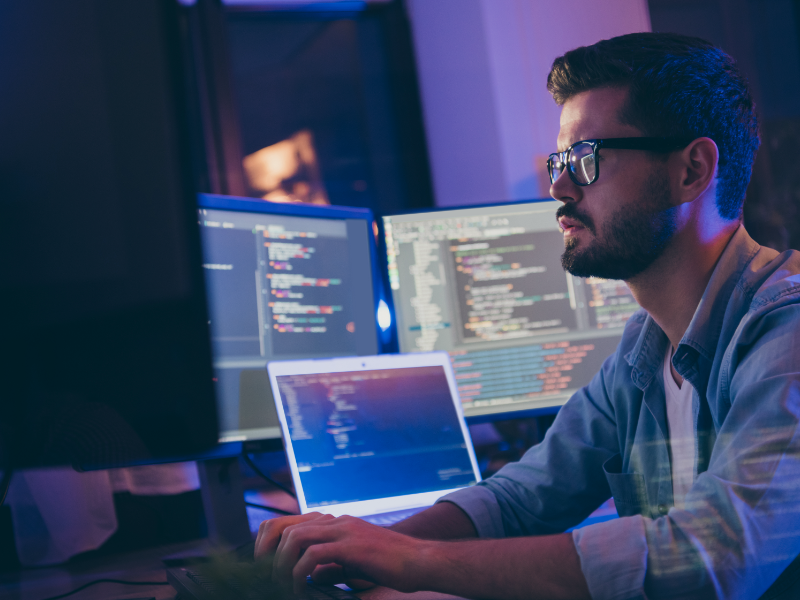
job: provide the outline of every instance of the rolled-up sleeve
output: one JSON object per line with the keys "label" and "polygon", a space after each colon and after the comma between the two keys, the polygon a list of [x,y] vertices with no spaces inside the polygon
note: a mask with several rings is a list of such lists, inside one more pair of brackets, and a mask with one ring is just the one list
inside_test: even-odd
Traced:
{"label": "rolled-up sleeve", "polygon": [[443,497],[438,502],[451,502],[463,510],[470,518],[480,538],[499,538],[504,536],[501,512],[495,496],[490,490],[482,486],[476,486],[454,492]]}
{"label": "rolled-up sleeve", "polygon": [[581,568],[593,599],[628,600],[645,598],[643,588],[647,564],[647,545],[645,531],[645,517],[637,516],[625,517],[612,521],[599,523],[575,530],[572,534],[574,543],[580,559]]}

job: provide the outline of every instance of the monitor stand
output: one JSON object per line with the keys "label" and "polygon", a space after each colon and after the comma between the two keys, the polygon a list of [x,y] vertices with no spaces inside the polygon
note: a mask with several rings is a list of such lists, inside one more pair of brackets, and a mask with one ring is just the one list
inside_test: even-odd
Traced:
{"label": "monitor stand", "polygon": [[166,568],[182,567],[210,560],[215,554],[229,552],[253,540],[247,515],[239,460],[238,456],[219,458],[197,461],[201,493],[208,533],[207,538],[200,543],[187,549],[169,553],[160,558]]}
{"label": "monitor stand", "polygon": [[241,469],[238,456],[204,460],[197,463],[201,487],[202,500],[206,518],[209,542],[217,547],[237,547],[252,540],[245,503]]}

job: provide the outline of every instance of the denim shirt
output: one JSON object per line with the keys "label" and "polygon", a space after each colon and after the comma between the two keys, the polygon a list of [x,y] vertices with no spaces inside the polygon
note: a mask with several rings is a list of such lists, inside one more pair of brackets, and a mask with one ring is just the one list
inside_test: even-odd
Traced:
{"label": "denim shirt", "polygon": [[759,598],[784,571],[798,573],[790,564],[800,553],[800,252],[763,249],[740,226],[722,254],[688,328],[672,358],[676,371],[693,386],[693,410],[696,429],[696,479],[681,509],[673,506],[671,466],[663,380],[663,360],[669,341],[662,330],[643,309],[629,319],[618,348],[586,387],[578,391],[562,408],[542,443],[476,486],[452,493],[441,500],[455,503],[469,515],[480,536],[494,538],[559,533],[579,523],[612,495],[621,518],[576,529],[573,538],[592,597],[615,599],[677,597]]}

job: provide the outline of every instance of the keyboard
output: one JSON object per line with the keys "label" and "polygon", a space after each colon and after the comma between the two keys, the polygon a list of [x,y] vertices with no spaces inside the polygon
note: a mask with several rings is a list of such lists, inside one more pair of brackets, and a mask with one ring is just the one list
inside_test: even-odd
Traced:
{"label": "keyboard", "polygon": [[314,583],[309,576],[306,590],[299,596],[288,595],[269,581],[261,584],[248,582],[244,585],[237,577],[230,577],[222,580],[209,572],[205,565],[167,569],[167,579],[177,592],[179,598],[194,600],[279,600],[283,598],[298,600],[359,600],[356,596],[338,587]]}
{"label": "keyboard", "polygon": [[167,579],[178,594],[179,598],[186,600],[280,600],[284,598],[296,600],[359,600],[353,594],[338,587],[330,585],[318,584],[307,578],[307,587],[304,593],[298,596],[287,594],[270,580],[271,568],[268,562],[261,561],[255,562],[253,558],[254,543],[251,542],[226,555],[217,556],[206,562],[198,564],[167,569]]}

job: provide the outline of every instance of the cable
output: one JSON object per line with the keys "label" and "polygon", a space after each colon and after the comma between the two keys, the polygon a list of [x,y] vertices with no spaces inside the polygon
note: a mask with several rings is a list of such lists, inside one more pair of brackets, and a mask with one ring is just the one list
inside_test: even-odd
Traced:
{"label": "cable", "polygon": [[7,468],[4,473],[2,480],[0,483],[0,507],[3,505],[10,487],[10,484],[13,472],[12,468]]}
{"label": "cable", "polygon": [[154,582],[148,581],[130,581],[111,579],[97,579],[66,593],[44,599],[45,600],[57,600],[76,593],[98,583],[114,583],[126,585],[169,585],[169,582],[163,581]]}
{"label": "cable", "polygon": [[245,463],[258,475],[274,486],[277,487],[296,499],[296,494],[291,490],[273,479],[261,471],[247,453],[243,453],[242,456]]}
{"label": "cable", "polygon": [[287,511],[273,507],[254,503],[246,501],[244,505],[251,507],[261,509],[272,512],[277,513],[282,515],[293,516],[297,515],[297,513]]}

